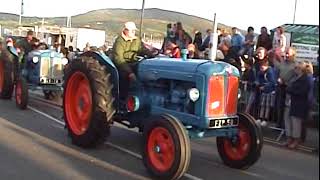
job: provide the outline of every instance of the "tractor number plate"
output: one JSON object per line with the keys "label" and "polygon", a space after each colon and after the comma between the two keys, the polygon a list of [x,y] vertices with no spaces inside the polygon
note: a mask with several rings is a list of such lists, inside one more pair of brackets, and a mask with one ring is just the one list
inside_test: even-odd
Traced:
{"label": "tractor number plate", "polygon": [[237,117],[233,118],[219,119],[216,119],[210,120],[210,125],[209,123],[210,128],[220,128],[229,127],[236,126],[238,125],[238,121],[239,121]]}

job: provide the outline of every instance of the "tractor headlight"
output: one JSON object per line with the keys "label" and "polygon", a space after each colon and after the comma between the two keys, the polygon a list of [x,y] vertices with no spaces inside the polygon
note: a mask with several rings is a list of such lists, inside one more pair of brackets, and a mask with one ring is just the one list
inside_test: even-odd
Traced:
{"label": "tractor headlight", "polygon": [[62,58],[62,60],[61,61],[63,65],[69,64],[68,63],[68,59],[66,58]]}
{"label": "tractor headlight", "polygon": [[39,57],[36,56],[32,58],[32,62],[36,64],[37,63],[39,62]]}
{"label": "tractor headlight", "polygon": [[190,90],[189,88],[188,95],[189,95],[189,99],[194,102],[198,100],[200,96],[200,92],[199,91],[197,88],[191,88]]}

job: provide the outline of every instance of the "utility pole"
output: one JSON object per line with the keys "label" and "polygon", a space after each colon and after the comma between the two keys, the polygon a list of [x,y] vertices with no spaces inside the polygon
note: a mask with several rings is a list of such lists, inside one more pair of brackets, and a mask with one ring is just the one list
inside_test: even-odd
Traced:
{"label": "utility pole", "polygon": [[19,19],[19,26],[21,26],[22,16],[24,12],[23,5],[24,7],[24,3],[23,0],[21,0],[21,9]]}
{"label": "utility pole", "polygon": [[67,27],[70,28],[71,28],[72,24],[71,20],[71,16],[67,16]]}
{"label": "utility pole", "polygon": [[217,29],[216,13],[214,13],[213,28],[213,33],[212,33],[210,41],[211,41],[212,45],[211,50],[210,48],[209,58],[213,61],[217,60],[216,59],[217,45],[218,40]]}
{"label": "utility pole", "polygon": [[145,0],[143,0],[142,5],[141,13],[140,24],[140,39],[142,36],[142,30],[143,22],[144,12]]}
{"label": "utility pole", "polygon": [[297,0],[295,0],[294,13],[293,20],[293,24],[295,24],[295,20],[296,12],[297,4]]}

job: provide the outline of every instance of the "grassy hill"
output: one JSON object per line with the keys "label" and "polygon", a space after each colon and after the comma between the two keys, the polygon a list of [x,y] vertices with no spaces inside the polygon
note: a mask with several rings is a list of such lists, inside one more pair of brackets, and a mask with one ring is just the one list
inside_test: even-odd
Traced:
{"label": "grassy hill", "polygon": [[[102,9],[98,10],[94,10],[83,14],[72,16],[72,27],[89,27],[95,29],[105,30],[108,35],[114,36],[120,32],[124,22],[129,21],[134,21],[139,27],[140,21],[140,10],[134,9]],[[184,28],[193,36],[193,32],[197,30],[204,33],[208,28],[212,28],[212,21],[199,17],[176,12],[153,8],[150,9],[145,9],[143,30],[141,31],[148,35],[152,34],[154,38],[155,37],[163,37],[166,31],[166,25],[169,23],[182,22]],[[4,27],[18,27],[18,22],[19,16],[14,14],[0,13],[0,24]],[[67,21],[67,17],[55,17],[53,18],[45,18],[46,25],[52,25],[65,26]],[[23,17],[22,21],[23,25],[41,25],[43,19],[39,17]],[[230,30],[230,27],[223,24],[218,24],[218,27]]]}

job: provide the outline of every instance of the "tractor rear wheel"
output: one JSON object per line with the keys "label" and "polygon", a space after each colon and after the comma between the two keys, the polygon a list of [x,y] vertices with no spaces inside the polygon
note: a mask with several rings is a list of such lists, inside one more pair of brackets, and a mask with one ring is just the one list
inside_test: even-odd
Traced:
{"label": "tractor rear wheel", "polygon": [[12,96],[14,86],[13,83],[14,78],[13,75],[13,64],[3,55],[2,54],[0,61],[0,98],[5,99],[10,99]]}
{"label": "tractor rear wheel", "polygon": [[105,66],[101,65],[97,60],[90,57],[81,57],[83,58],[73,60],[65,70],[63,104],[64,117],[68,131],[73,143],[76,145],[86,148],[94,147],[104,142],[109,133],[110,124],[115,111],[113,104],[114,99],[112,93],[113,86],[110,79],[111,74],[106,70]]}
{"label": "tractor rear wheel", "polygon": [[157,178],[162,179],[179,179],[187,170],[189,166],[191,153],[190,142],[189,137],[188,137],[183,125],[175,118],[171,116],[167,115],[162,115],[151,121],[145,128],[143,132],[144,137],[143,152],[143,161],[147,169],[151,175]]}
{"label": "tractor rear wheel", "polygon": [[257,125],[253,117],[248,114],[244,113],[239,113],[239,127],[238,125],[239,131],[237,137],[233,139],[226,137],[217,137],[217,145],[218,151],[222,160],[224,164],[232,168],[241,169],[247,169],[257,161],[260,157],[263,144],[263,138],[261,130]]}

